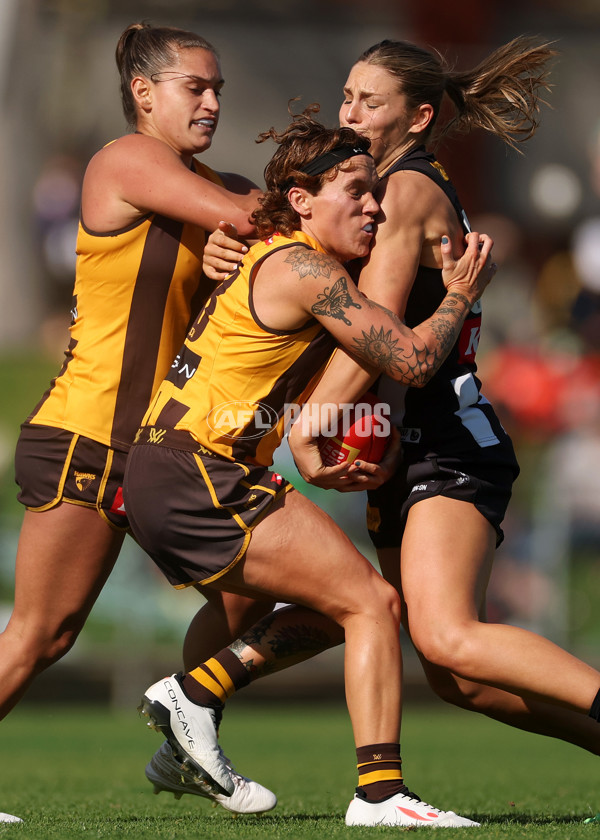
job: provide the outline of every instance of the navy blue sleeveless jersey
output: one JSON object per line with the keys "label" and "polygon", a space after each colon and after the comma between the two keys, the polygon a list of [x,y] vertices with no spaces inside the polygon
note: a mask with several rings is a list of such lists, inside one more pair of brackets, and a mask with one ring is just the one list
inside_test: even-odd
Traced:
{"label": "navy blue sleeveless jersey", "polygon": [[[416,444],[441,454],[458,454],[507,442],[508,438],[489,403],[481,393],[481,383],[475,374],[477,369],[475,357],[479,341],[481,325],[481,302],[477,301],[466,319],[458,339],[442,366],[425,387],[419,389],[402,386],[386,377],[381,377],[377,384],[377,393],[381,400],[390,404],[392,421],[399,427],[404,445]],[[404,322],[411,328],[430,318],[446,295],[441,270],[420,265],[407,302]],[[409,170],[420,172],[433,180],[446,195],[454,207],[465,234],[470,231],[468,220],[453,186],[443,168],[433,155],[421,146],[411,150],[394,164],[384,178],[398,171]]]}

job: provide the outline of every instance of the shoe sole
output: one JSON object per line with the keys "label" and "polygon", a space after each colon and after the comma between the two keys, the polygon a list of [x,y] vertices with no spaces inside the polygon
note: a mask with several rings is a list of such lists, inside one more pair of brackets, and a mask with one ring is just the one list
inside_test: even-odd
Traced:
{"label": "shoe sole", "polygon": [[174,794],[173,795],[176,800],[180,800],[183,795],[192,795],[201,797],[216,804],[216,803],[209,793],[203,790],[198,785],[198,789],[190,789],[190,785],[178,785],[174,782],[169,782],[159,775],[155,773],[153,769],[147,767],[145,773],[147,779],[153,786],[153,793],[157,795],[162,792]]}
{"label": "shoe sole", "polygon": [[153,701],[144,695],[138,709],[141,714],[149,718],[147,726],[162,734],[168,741],[175,757],[186,771],[191,773],[196,779],[208,785],[215,793],[230,796],[230,792],[223,788],[208,772],[205,768],[183,750],[170,725],[170,712],[164,705],[157,701]]}

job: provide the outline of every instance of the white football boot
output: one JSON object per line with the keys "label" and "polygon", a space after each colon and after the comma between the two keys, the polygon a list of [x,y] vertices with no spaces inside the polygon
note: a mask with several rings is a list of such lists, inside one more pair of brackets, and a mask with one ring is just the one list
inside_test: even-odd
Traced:
{"label": "white football boot", "polygon": [[19,823],[24,821],[21,818],[4,812],[0,812],[0,823]]}
{"label": "white football boot", "polygon": [[211,788],[215,794],[231,795],[235,789],[235,783],[227,766],[219,746],[217,732],[220,719],[220,710],[196,704],[187,697],[180,683],[181,675],[175,674],[159,681],[147,689],[138,708],[140,712],[150,718],[148,726],[161,732],[169,742],[176,756],[188,772]]}
{"label": "white football boot", "polygon": [[452,811],[442,811],[422,801],[407,789],[404,793],[397,793],[381,802],[375,803],[368,802],[357,793],[351,801],[346,814],[345,823],[349,826],[394,826],[407,827],[411,826],[436,827],[475,827],[481,825],[476,822],[459,816]]}
{"label": "white football boot", "polygon": [[213,793],[208,785],[194,780],[194,776],[183,768],[174,758],[170,745],[165,741],[146,766],[145,771],[146,776],[153,785],[155,794],[165,791],[173,793],[176,799],[180,799],[183,794],[192,794],[207,798],[221,805],[227,810],[237,814],[259,814],[273,809],[277,803],[276,795],[263,786],[237,772],[227,757],[221,751],[223,760],[228,768],[235,784],[235,790],[229,797]]}

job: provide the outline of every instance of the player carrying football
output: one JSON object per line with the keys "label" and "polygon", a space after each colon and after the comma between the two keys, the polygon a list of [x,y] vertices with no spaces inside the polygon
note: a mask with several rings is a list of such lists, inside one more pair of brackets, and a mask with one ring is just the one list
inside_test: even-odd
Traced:
{"label": "player carrying football", "polygon": [[[282,422],[260,436],[252,420],[238,427],[232,410],[230,427],[211,427],[211,411],[229,402],[268,405],[281,417],[287,403],[301,403],[324,368],[336,341],[405,385],[425,381],[439,367],[459,333],[465,317],[495,272],[489,258],[492,243],[489,237],[471,234],[464,257],[455,264],[445,246],[444,279],[448,292],[432,316],[412,330],[386,310],[363,297],[340,263],[368,254],[378,205],[372,194],[377,180],[368,140],[348,128],[326,129],[307,115],[298,116],[283,134],[266,133],[280,144],[265,173],[267,190],[255,220],[260,242],[247,253],[240,268],[213,293],[192,328],[176,362],[150,406],[129,457],[124,488],[126,506],[134,534],[175,587],[200,586],[305,605],[330,618],[344,630],[346,642],[346,694],[357,749],[362,796],[376,811],[382,795],[393,797],[400,824],[474,825],[473,821],[431,807],[408,792],[403,783],[398,745],[400,697],[399,598],[328,516],[268,468],[282,435]],[[228,648],[187,674],[167,677],[146,690],[142,706],[189,770],[222,794],[231,793],[232,783],[217,742],[218,717],[225,698],[250,681],[246,664]],[[388,337],[389,356],[370,354],[360,341],[373,330]],[[335,311],[322,305],[336,287]]]}

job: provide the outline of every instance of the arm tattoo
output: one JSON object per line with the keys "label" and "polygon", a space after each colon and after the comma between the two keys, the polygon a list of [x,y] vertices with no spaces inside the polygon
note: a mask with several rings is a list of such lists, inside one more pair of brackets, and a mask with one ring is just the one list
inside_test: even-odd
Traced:
{"label": "arm tattoo", "polygon": [[430,324],[432,330],[438,339],[440,343],[437,353],[443,360],[447,355],[457,339],[456,326],[462,323],[461,319],[462,315],[461,304],[466,306],[468,311],[469,304],[468,300],[465,296],[458,293],[451,292],[446,297],[443,303],[432,317]]}
{"label": "arm tattoo", "polygon": [[317,294],[317,302],[311,307],[311,311],[316,315],[326,316],[341,320],[348,326],[351,326],[351,321],[343,314],[350,308],[362,308],[360,304],[355,302],[349,293],[347,281],[344,277],[340,277],[331,287],[325,287],[324,292]]}
{"label": "arm tattoo", "polygon": [[286,258],[285,262],[291,265],[292,269],[298,273],[301,278],[311,275],[318,278],[320,276],[329,277],[332,270],[339,269],[339,264],[329,256],[304,247],[296,247],[291,249],[289,254]]}
{"label": "arm tattoo", "polygon": [[456,308],[458,302],[469,307],[469,300],[463,295],[456,292],[449,292],[444,299],[444,305],[439,307],[437,311],[440,314],[456,314]]}
{"label": "arm tattoo", "polygon": [[[350,295],[346,278],[342,276],[330,286],[325,287],[323,291],[317,295],[317,300],[312,307],[312,314],[331,317],[341,320],[347,325],[351,326],[351,321],[346,318],[345,311],[351,308],[361,308],[360,304],[356,303]],[[338,262],[328,255],[303,247],[294,247],[285,260],[301,278],[308,276],[329,278],[332,273],[341,270]]]}
{"label": "arm tattoo", "polygon": [[[438,342],[433,346],[420,349],[413,342],[411,346],[398,346],[398,339],[392,338],[392,330],[386,331],[384,327],[377,328],[373,325],[368,332],[362,331],[362,339],[355,338],[352,351],[370,364],[396,379],[409,386],[423,386],[435,374],[457,340],[465,311],[463,307],[469,307],[468,298],[458,293],[451,292],[446,295],[443,303],[429,320],[429,326]],[[399,327],[402,323],[394,313],[365,299],[365,303],[373,310],[384,310]]]}

